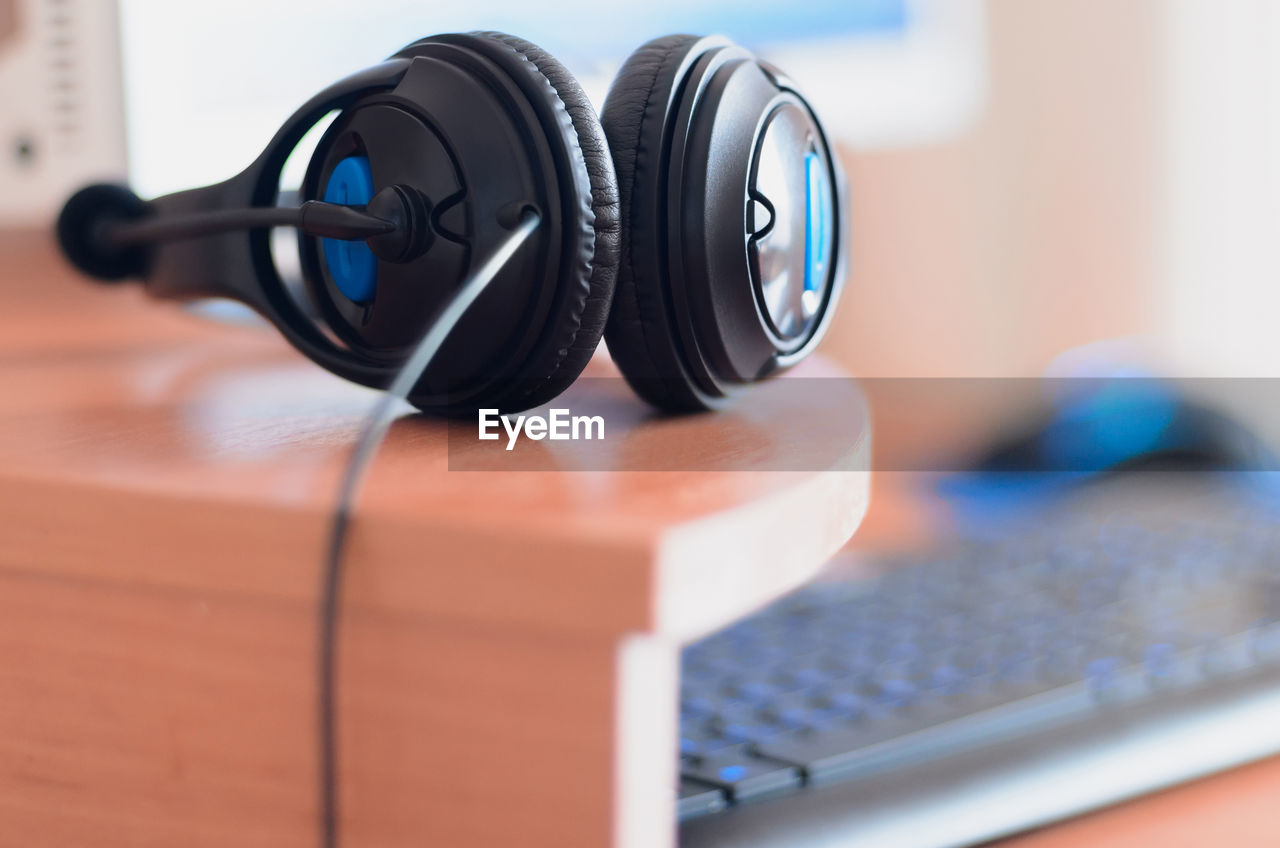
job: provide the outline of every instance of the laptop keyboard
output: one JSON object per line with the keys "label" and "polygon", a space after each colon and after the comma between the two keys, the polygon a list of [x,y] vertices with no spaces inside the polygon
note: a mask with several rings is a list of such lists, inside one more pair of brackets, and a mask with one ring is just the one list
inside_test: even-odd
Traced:
{"label": "laptop keyboard", "polygon": [[716,814],[735,805],[805,790],[807,786],[851,780],[1097,716],[1106,710],[1209,686],[1217,679],[1258,674],[1280,663],[1280,511],[1259,486],[1272,475],[1148,473],[1087,485],[1064,501],[928,553],[860,563],[864,579],[817,582],[684,649],[682,666],[679,813],[684,820]]}

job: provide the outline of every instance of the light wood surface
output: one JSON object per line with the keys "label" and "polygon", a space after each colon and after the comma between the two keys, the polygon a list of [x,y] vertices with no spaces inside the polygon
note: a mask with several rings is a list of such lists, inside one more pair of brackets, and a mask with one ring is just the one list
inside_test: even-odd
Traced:
{"label": "light wood surface", "polygon": [[[0,844],[56,846],[288,846],[316,844],[315,644],[320,567],[338,474],[373,393],[343,383],[305,362],[269,331],[211,324],[129,290],[93,287],[59,266],[44,235],[0,237],[0,742]],[[398,420],[374,464],[354,521],[346,563],[339,697],[343,846],[659,846],[673,844],[677,660],[679,643],[740,616],[807,578],[854,532],[867,504],[868,427],[846,395],[801,411],[761,392],[727,414],[656,420],[613,379],[585,381],[562,404],[607,408],[616,424],[605,444],[623,469],[654,465],[702,470],[580,470],[553,455],[545,471],[454,471],[446,426],[414,415]],[[799,376],[833,376],[819,360]]]}

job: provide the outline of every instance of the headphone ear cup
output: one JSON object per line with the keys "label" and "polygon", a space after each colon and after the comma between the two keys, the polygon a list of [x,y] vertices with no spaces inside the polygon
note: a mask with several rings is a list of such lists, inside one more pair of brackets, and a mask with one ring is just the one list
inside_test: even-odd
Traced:
{"label": "headphone ear cup", "polygon": [[527,388],[528,394],[519,404],[522,409],[542,405],[564,391],[582,372],[601,340],[613,300],[620,253],[620,219],[618,186],[605,135],[594,108],[575,78],[558,60],[532,43],[511,35],[495,32],[477,32],[470,35],[499,43],[536,69],[547,82],[547,96],[557,101],[567,114],[572,126],[574,144],[580,150],[590,183],[594,246],[590,260],[582,264],[578,284],[580,295],[572,306],[566,309],[561,322],[551,330],[555,338],[544,361],[532,365],[528,372],[533,376]]}
{"label": "headphone ear cup", "polygon": [[666,110],[682,60],[701,39],[691,35],[670,35],[645,43],[627,59],[611,86],[601,116],[618,179],[623,237],[615,297],[605,336],[610,353],[629,384],[643,399],[664,410],[687,411],[706,409],[709,403],[689,386],[676,347],[677,343],[661,287],[661,222],[666,218],[658,207],[666,200],[659,158],[667,122]]}
{"label": "headphone ear cup", "polygon": [[624,241],[615,302],[605,338],[619,368],[638,394],[656,406],[673,412],[720,408],[743,388],[792,366],[814,350],[822,338],[840,292],[845,247],[839,166],[814,112],[789,79],[749,51],[722,38],[675,35],[648,42],[627,60],[612,87],[601,116],[619,180]]}

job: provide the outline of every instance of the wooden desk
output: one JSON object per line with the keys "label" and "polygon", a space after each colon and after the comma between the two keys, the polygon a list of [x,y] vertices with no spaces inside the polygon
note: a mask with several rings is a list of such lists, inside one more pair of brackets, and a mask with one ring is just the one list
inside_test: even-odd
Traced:
{"label": "wooden desk", "polygon": [[[47,846],[310,846],[317,843],[316,634],[320,570],[338,473],[373,393],[338,381],[303,361],[270,332],[208,324],[131,290],[92,287],[60,268],[44,236],[0,239],[0,774],[0,844]],[[348,549],[339,678],[342,845],[662,847],[673,843],[678,642],[728,622],[807,578],[854,532],[867,504],[866,429],[865,420],[826,420],[820,407],[809,418],[849,445],[832,469],[803,472],[450,472],[444,426],[415,416],[399,421],[377,457],[356,515]],[[649,421],[639,402],[620,394],[611,402],[628,412],[620,436],[629,451],[714,446],[734,421],[769,425],[769,408],[750,399],[732,415]],[[767,449],[790,450],[783,426],[755,426]]]}

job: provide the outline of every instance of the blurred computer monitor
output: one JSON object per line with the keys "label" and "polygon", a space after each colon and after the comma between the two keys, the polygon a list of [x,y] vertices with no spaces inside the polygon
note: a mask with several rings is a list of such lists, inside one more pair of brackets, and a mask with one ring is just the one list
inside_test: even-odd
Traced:
{"label": "blurred computer monitor", "polygon": [[[840,144],[864,149],[931,141],[962,128],[980,109],[986,85],[983,0],[824,0],[796,5],[762,0],[660,0],[619,8],[584,0],[549,5],[518,0],[480,0],[459,4],[401,0],[221,0],[217,3],[180,3],[169,0],[0,0],[0,226],[27,226],[49,222],[65,197],[81,183],[126,177],[144,197],[222,180],[248,165],[291,111],[321,88],[350,72],[374,63],[418,37],[439,32],[492,28],[516,33],[550,50],[576,74],[598,106],[603,102],[610,80],[627,55],[646,39],[673,32],[721,33],[762,53],[798,81]],[[301,162],[284,182],[300,181]]]}
{"label": "blurred computer monitor", "polygon": [[570,68],[599,107],[617,67],[646,39],[674,32],[721,33],[766,55],[798,82],[841,143],[860,147],[911,144],[955,131],[979,109],[985,88],[983,0],[822,0],[800,4],[761,0],[659,0],[620,7],[584,0],[547,4],[516,0],[482,0],[449,4],[419,0],[308,0],[221,0],[217,3],[175,3],[170,0],[120,0],[131,180],[142,194],[149,195],[224,179],[249,163],[291,111],[326,84],[386,57],[414,39],[439,32],[494,29],[515,33],[544,47]]}

